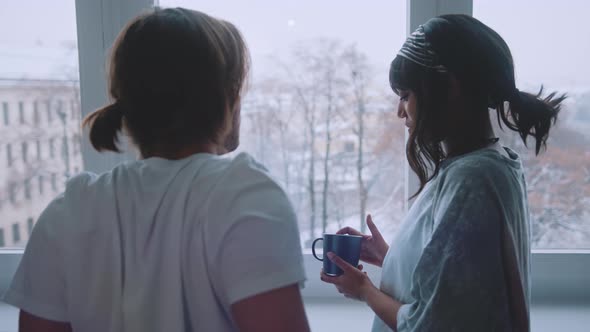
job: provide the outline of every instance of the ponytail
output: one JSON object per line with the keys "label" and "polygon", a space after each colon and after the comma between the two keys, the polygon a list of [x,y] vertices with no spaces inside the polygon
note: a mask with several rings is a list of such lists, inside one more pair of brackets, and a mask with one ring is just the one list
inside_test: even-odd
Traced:
{"label": "ponytail", "polygon": [[106,151],[121,152],[117,145],[119,141],[118,135],[122,128],[123,118],[123,113],[118,102],[116,102],[103,108],[97,110],[86,117],[83,122],[83,127],[90,127],[89,139],[92,145],[98,152]]}
{"label": "ponytail", "polygon": [[537,95],[516,90],[509,99],[509,107],[506,109],[502,102],[497,108],[498,120],[501,127],[500,119],[512,130],[518,132],[526,147],[527,145],[527,137],[532,136],[535,140],[535,152],[537,156],[542,148],[546,148],[546,144],[551,126],[556,123],[563,101],[567,98],[566,94],[557,95],[557,92],[553,92],[543,98],[543,88],[542,85]]}

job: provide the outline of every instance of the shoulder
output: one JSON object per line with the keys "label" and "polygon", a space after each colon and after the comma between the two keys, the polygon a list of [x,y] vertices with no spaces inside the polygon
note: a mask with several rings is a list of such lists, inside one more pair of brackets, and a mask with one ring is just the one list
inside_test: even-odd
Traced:
{"label": "shoulder", "polygon": [[235,219],[246,214],[253,215],[267,214],[278,215],[288,213],[292,213],[292,208],[286,193],[277,181],[271,176],[266,168],[251,156],[245,153],[241,153],[234,158],[225,168],[219,181],[209,196],[209,212],[218,214],[220,213],[225,215],[230,219]]}
{"label": "shoulder", "polygon": [[257,161],[250,155],[246,153],[240,153],[225,165],[220,181],[220,185],[216,186],[218,190],[241,191],[253,187],[260,189],[267,186],[272,187],[279,187],[278,183],[270,174],[266,167]]}
{"label": "shoulder", "polygon": [[251,175],[269,180],[274,181],[270,176],[268,169],[248,153],[239,153],[236,157],[232,159],[228,166],[227,170],[229,175],[239,176],[242,175]]}
{"label": "shoulder", "polygon": [[455,186],[459,185],[463,188],[488,186],[492,187],[513,182],[515,173],[511,165],[505,160],[495,150],[488,150],[463,156],[451,161],[441,169],[439,176],[440,185],[444,187]]}
{"label": "shoulder", "polygon": [[91,183],[96,181],[98,175],[91,173],[82,173],[73,177],[67,181],[65,191],[53,199],[47,206],[40,215],[34,227],[34,232],[41,233],[45,236],[52,237],[62,236],[72,227],[75,222],[75,215],[76,211],[84,200],[93,199],[88,195],[90,190],[87,190]]}

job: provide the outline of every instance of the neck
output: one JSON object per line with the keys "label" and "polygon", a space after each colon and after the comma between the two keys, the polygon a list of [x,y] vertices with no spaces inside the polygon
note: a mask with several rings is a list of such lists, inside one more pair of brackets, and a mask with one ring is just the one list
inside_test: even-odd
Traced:
{"label": "neck", "polygon": [[164,151],[164,149],[157,151],[153,153],[147,153],[142,155],[142,159],[153,157],[157,157],[165,159],[173,160],[177,160],[186,158],[195,154],[201,153],[205,153],[217,155],[221,155],[227,153],[227,150],[223,147],[217,144],[213,143],[204,143],[200,144],[196,144],[189,146],[183,147],[174,151]]}
{"label": "neck", "polygon": [[487,112],[481,112],[486,116],[481,116],[477,118],[472,118],[461,123],[453,130],[453,134],[450,135],[442,142],[445,153],[447,157],[453,157],[465,154],[494,144],[493,138],[495,138],[494,131],[492,127],[489,115]]}

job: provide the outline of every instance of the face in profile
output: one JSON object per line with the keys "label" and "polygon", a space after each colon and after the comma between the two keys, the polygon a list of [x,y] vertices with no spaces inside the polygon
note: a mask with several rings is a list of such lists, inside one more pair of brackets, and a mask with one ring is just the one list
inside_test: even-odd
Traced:
{"label": "face in profile", "polygon": [[405,120],[405,125],[410,133],[415,129],[416,123],[416,98],[414,93],[410,90],[399,90],[399,101],[397,113],[398,117]]}

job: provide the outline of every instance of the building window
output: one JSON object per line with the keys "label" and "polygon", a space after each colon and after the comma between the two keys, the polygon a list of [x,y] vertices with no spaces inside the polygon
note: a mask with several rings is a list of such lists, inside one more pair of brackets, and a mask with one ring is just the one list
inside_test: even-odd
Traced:
{"label": "building window", "polygon": [[50,138],[49,141],[50,158],[55,158],[55,142],[54,138]]}
{"label": "building window", "polygon": [[48,123],[52,123],[53,121],[53,115],[51,106],[51,102],[52,101],[48,100],[46,102],[46,109],[48,121]]}
{"label": "building window", "polygon": [[3,102],[2,104],[3,112],[4,125],[7,126],[10,124],[9,111],[9,106],[7,102]]}
{"label": "building window", "polygon": [[17,187],[16,183],[12,182],[9,185],[9,198],[11,203],[14,204],[16,203],[16,197]]}
{"label": "building window", "polygon": [[57,175],[56,173],[52,173],[51,176],[51,183],[52,189],[55,193],[57,190]]}
{"label": "building window", "polygon": [[38,105],[38,101],[35,100],[33,104],[33,115],[34,119],[33,120],[35,125],[39,125],[40,121],[40,117]]}
{"label": "building window", "polygon": [[31,200],[31,183],[30,179],[25,179],[24,184],[24,193],[25,199],[30,200]]}
{"label": "building window", "polygon": [[61,99],[57,101],[56,113],[63,123],[66,123],[67,121],[67,115],[64,108],[64,103]]}
{"label": "building window", "polygon": [[6,150],[7,166],[9,167],[13,165],[12,150],[12,146],[9,142],[6,146]]}
{"label": "building window", "polygon": [[27,219],[28,234],[30,235],[32,232],[34,225],[34,220],[32,217]]}
{"label": "building window", "polygon": [[24,163],[27,163],[28,161],[28,144],[27,142],[23,142],[22,145],[22,150],[21,148],[22,155],[22,159]]}
{"label": "building window", "polygon": [[350,141],[346,141],[344,147],[344,151],[350,153],[355,151],[355,143]]}
{"label": "building window", "polygon": [[39,194],[42,195],[43,195],[44,191],[44,179],[43,175],[39,175],[38,178],[38,184]]}
{"label": "building window", "polygon": [[67,136],[64,136],[62,139],[62,156],[66,157],[66,159],[69,155],[69,146]]}
{"label": "building window", "polygon": [[77,166],[75,166],[74,169],[74,174],[78,174],[80,171],[79,167]]}
{"label": "building window", "polygon": [[20,233],[20,228],[18,223],[14,223],[12,226],[13,236],[13,241],[15,244],[19,242],[20,242],[21,238]]}
{"label": "building window", "polygon": [[0,247],[3,247],[7,244],[5,244],[5,240],[4,229],[0,228]]}
{"label": "building window", "polygon": [[19,120],[20,124],[25,124],[25,117],[24,106],[24,102],[20,101],[18,102],[19,116]]}
{"label": "building window", "polygon": [[36,155],[37,161],[40,161],[42,156],[41,143],[41,141],[40,140],[36,140]]}

